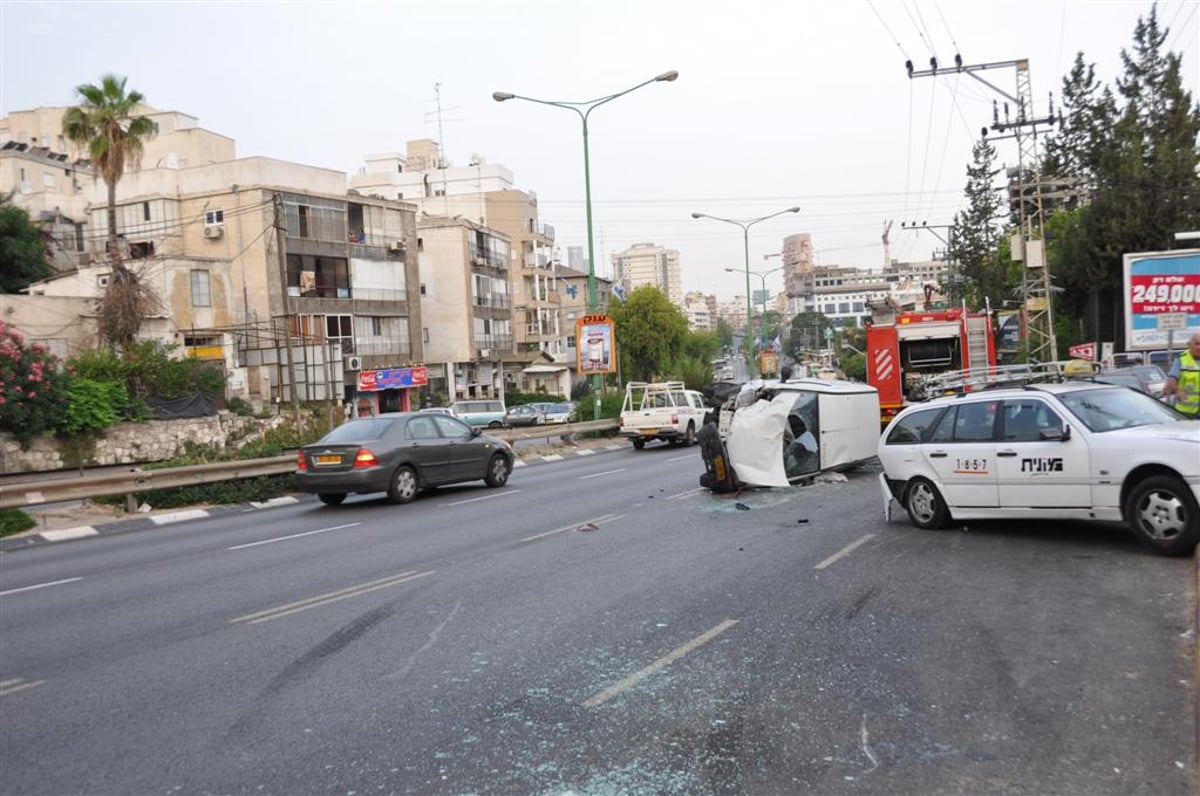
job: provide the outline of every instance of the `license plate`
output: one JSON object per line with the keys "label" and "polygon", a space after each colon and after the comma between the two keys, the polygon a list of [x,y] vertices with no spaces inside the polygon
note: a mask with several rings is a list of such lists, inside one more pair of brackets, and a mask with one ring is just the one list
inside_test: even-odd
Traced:
{"label": "license plate", "polygon": [[336,465],[341,463],[341,457],[338,455],[318,455],[315,462],[319,465]]}
{"label": "license plate", "polygon": [[644,428],[639,430],[639,432],[644,435],[653,435],[658,433],[660,429],[654,428]]}

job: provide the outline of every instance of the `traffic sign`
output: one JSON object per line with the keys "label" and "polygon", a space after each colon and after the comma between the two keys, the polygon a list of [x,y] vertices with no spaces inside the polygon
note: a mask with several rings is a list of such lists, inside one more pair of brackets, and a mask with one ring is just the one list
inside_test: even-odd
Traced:
{"label": "traffic sign", "polygon": [[1188,328],[1188,317],[1186,313],[1165,313],[1157,315],[1157,331],[1182,331]]}

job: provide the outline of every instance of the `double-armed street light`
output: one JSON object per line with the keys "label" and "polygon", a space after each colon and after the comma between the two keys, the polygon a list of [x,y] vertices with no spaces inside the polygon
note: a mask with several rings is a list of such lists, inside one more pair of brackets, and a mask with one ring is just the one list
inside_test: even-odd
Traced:
{"label": "double-armed street light", "polygon": [[[750,286],[749,228],[759,223],[787,213],[798,213],[801,209],[797,206],[785,209],[772,214],[752,219],[728,219],[694,211],[691,215],[693,219],[700,219],[705,218],[737,226],[742,229],[744,242],[744,265],[746,289],[746,331],[749,332],[750,319],[752,314]],[[747,333],[745,337],[748,342],[749,337]]]}
{"label": "double-armed street light", "polygon": [[[590,178],[588,119],[592,111],[598,107],[652,83],[659,82],[672,82],[678,78],[678,71],[671,70],[617,93],[582,102],[546,100],[504,92],[494,92],[492,96],[495,101],[500,102],[515,99],[571,110],[580,116],[582,124],[586,228],[588,255],[588,288],[587,305],[589,314],[596,314],[598,307],[595,267],[593,227]],[[599,419],[601,403],[601,375],[593,374],[594,419]]]}

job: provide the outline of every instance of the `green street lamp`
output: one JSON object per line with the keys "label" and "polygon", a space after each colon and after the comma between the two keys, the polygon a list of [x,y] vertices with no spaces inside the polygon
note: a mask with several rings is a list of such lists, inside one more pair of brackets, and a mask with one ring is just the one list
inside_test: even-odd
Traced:
{"label": "green street lamp", "polygon": [[[584,173],[585,180],[585,208],[588,257],[588,314],[595,314],[598,309],[598,303],[595,270],[593,223],[590,180],[588,117],[594,109],[654,82],[672,82],[678,78],[678,71],[671,70],[623,91],[591,100],[581,102],[544,100],[505,92],[494,92],[492,96],[495,101],[500,102],[515,99],[571,110],[579,115],[582,123]],[[601,398],[601,375],[593,374],[594,419],[600,420]]]}
{"label": "green street lamp", "polygon": [[[800,207],[793,207],[765,216],[747,220],[729,219],[698,212],[691,213],[692,219],[700,219],[705,218],[735,225],[742,229],[744,241],[744,264],[746,288],[746,332],[750,331],[749,326],[752,313],[750,287],[749,228],[759,223],[787,213],[796,213],[800,212]],[[746,334],[747,354],[751,353]]]}
{"label": "green street lamp", "polygon": [[[752,271],[746,272],[759,277],[762,283],[761,298],[760,331],[759,340],[765,342],[765,319],[767,300],[766,277],[771,274],[783,270],[783,265],[764,272]],[[739,269],[729,268],[725,268],[725,272],[737,273]],[[750,320],[747,316],[747,328],[749,328]]]}

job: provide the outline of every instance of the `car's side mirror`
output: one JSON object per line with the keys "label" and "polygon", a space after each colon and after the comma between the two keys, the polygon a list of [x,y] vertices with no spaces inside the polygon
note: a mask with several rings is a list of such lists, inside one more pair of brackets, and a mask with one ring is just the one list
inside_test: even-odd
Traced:
{"label": "car's side mirror", "polygon": [[471,427],[470,432],[472,437],[477,437],[479,436],[484,432],[478,427]]}
{"label": "car's side mirror", "polygon": [[1057,441],[1064,442],[1070,439],[1070,427],[1065,425],[1062,429],[1053,427],[1040,430],[1039,435],[1040,439],[1044,441]]}

